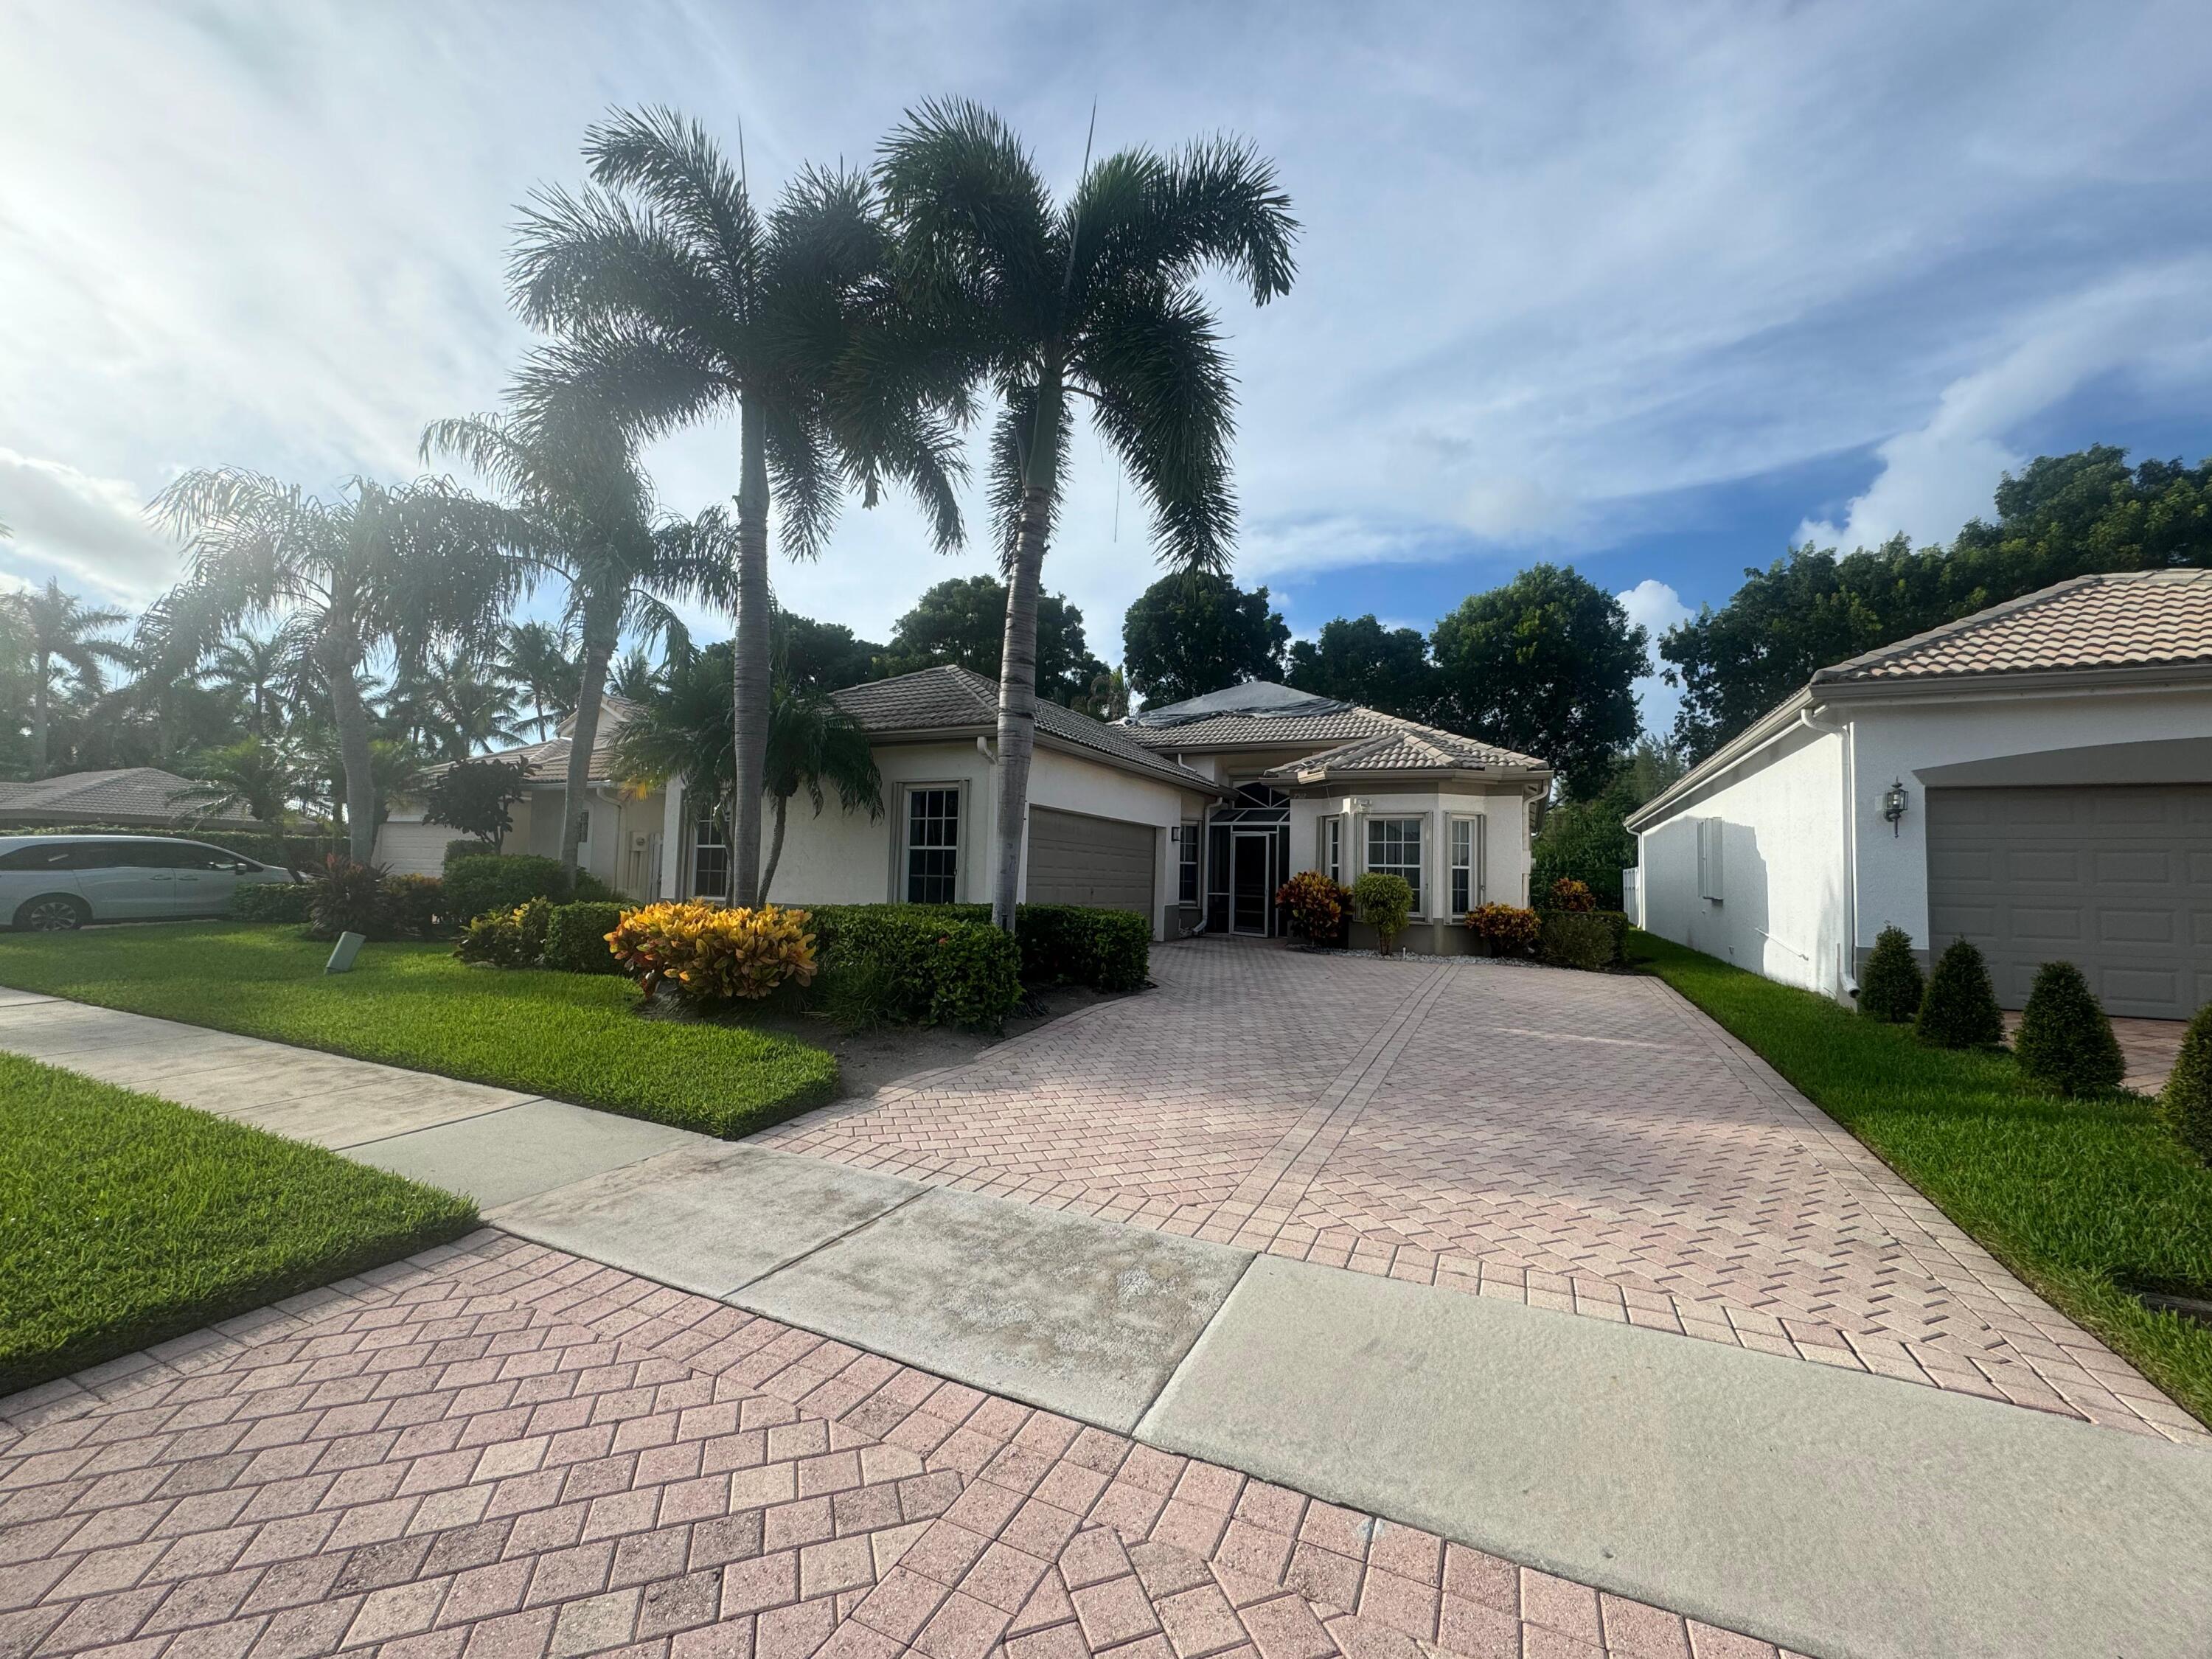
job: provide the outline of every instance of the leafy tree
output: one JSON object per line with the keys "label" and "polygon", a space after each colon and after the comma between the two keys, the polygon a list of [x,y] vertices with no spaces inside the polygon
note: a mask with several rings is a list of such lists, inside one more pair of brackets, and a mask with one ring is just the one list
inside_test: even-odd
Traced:
{"label": "leafy tree", "polygon": [[1439,691],[1437,723],[1546,760],[1574,796],[1603,789],[1640,726],[1632,681],[1648,670],[1645,630],[1630,623],[1619,601],[1571,569],[1547,564],[1532,566],[1504,586],[1469,597],[1438,623],[1431,640]]}
{"label": "leafy tree", "polygon": [[1221,574],[1194,569],[1170,574],[1148,587],[1130,607],[1123,622],[1124,665],[1131,689],[1151,706],[1176,702],[1248,681],[1279,678],[1290,632],[1280,614],[1271,608],[1269,591],[1265,586],[1247,592]]}
{"label": "leafy tree", "polygon": [[734,537],[732,901],[755,902],[760,867],[761,804],[772,677],[768,550],[772,491],[787,552],[810,556],[822,549],[848,485],[872,504],[885,478],[908,487],[921,501],[940,550],[962,537],[955,486],[963,470],[950,411],[960,392],[955,368],[937,372],[942,357],[906,349],[911,337],[886,325],[896,304],[890,280],[893,246],[868,177],[841,171],[803,173],[764,222],[743,178],[702,127],[664,108],[620,113],[588,131],[583,148],[595,187],[542,193],[526,215],[514,264],[515,295],[526,320],[562,335],[525,371],[524,392],[532,403],[558,403],[578,394],[620,410],[631,430],[649,436],[729,410],[739,420]]}
{"label": "leafy tree", "polygon": [[186,578],[158,603],[142,626],[191,661],[252,617],[283,615],[295,627],[330,698],[341,761],[351,856],[361,863],[370,858],[380,811],[368,720],[361,685],[365,661],[377,649],[477,626],[503,603],[513,585],[510,568],[483,542],[452,532],[447,488],[432,481],[398,489],[356,479],[344,497],[328,502],[264,475],[227,469],[187,472],[162,492],[153,508],[162,522],[186,536]]}
{"label": "leafy tree", "polygon": [[820,622],[779,609],[776,617],[778,671],[793,686],[823,692],[844,689],[876,678],[875,661],[888,650],[885,646],[858,638],[851,629],[842,624]]}
{"label": "leafy tree", "polygon": [[104,665],[129,663],[131,659],[124,643],[101,636],[129,618],[125,611],[88,606],[50,578],[46,587],[7,595],[1,600],[20,630],[29,660],[29,741],[32,776],[47,776],[57,674],[64,672],[73,677],[76,693],[86,701],[100,696],[105,688]]}
{"label": "leafy tree", "polygon": [[493,759],[472,759],[453,763],[432,777],[423,791],[424,819],[427,823],[453,827],[498,849],[512,824],[511,806],[527,797],[528,770],[520,763]]}
{"label": "leafy tree", "polygon": [[1289,647],[1287,683],[1297,689],[1422,722],[1431,720],[1436,698],[1436,678],[1423,635],[1412,628],[1385,629],[1372,613],[1354,619],[1337,618],[1324,625],[1316,641],[1297,641]]}
{"label": "leafy tree", "polygon": [[2123,450],[2101,445],[2066,457],[2040,458],[1997,488],[1996,522],[1970,522],[1950,544],[1913,550],[1903,537],[1839,558],[1835,550],[1796,546],[1767,569],[1746,569],[1746,581],[1727,604],[1671,629],[1659,647],[1668,681],[1684,690],[1674,735],[1702,759],[1802,685],[1820,669],[2071,577],[2100,572],[2212,565],[2212,460],[2186,468],[2179,461],[2147,461],[2130,470]]}
{"label": "leafy tree", "polygon": [[1639,739],[1603,790],[1594,796],[1566,799],[1550,806],[1543,815],[1532,854],[1532,891],[1547,890],[1553,881],[1567,878],[1585,883],[1606,909],[1619,910],[1623,903],[1622,872],[1638,861],[1637,837],[1625,827],[1626,817],[1674,783],[1687,769],[1677,749],[1646,737]]}
{"label": "leafy tree", "polygon": [[1234,395],[1213,310],[1198,281],[1208,267],[1225,268],[1261,304],[1289,291],[1295,223],[1270,166],[1247,144],[1226,137],[1199,142],[1173,157],[1133,149],[1087,166],[1069,198],[1055,204],[1031,158],[1002,121],[972,102],[946,100],[913,110],[883,145],[878,173],[911,277],[908,301],[950,361],[998,396],[989,490],[1010,586],[1000,672],[993,915],[999,927],[1012,929],[1036,724],[1037,615],[1043,557],[1057,517],[1071,437],[1068,398],[1079,398],[1153,507],[1155,541],[1163,557],[1187,568],[1214,571],[1226,563],[1236,512],[1228,464]]}
{"label": "leafy tree", "polygon": [[[1008,591],[1006,584],[988,574],[948,580],[932,586],[895,625],[890,642],[878,659],[876,678],[886,678],[939,665],[958,665],[997,680],[1001,675]],[[1081,611],[1059,594],[1042,594],[1036,599],[1036,694],[1059,704],[1070,705],[1090,694],[1092,682],[1106,667],[1087,647]]]}

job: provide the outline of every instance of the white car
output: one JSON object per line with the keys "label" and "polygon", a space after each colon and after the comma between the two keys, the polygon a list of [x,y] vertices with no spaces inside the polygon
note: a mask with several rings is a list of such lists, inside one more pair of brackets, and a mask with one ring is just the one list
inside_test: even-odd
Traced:
{"label": "white car", "polygon": [[163,919],[224,914],[240,884],[289,884],[298,879],[292,872],[209,844],[169,837],[120,836],[0,836],[0,916],[21,931],[65,931],[92,922]]}

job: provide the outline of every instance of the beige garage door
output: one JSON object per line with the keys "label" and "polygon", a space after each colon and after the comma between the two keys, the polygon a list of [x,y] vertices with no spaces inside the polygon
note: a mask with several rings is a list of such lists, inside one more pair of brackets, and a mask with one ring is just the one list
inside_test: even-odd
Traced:
{"label": "beige garage door", "polygon": [[2069,960],[2081,966],[2111,1014],[2185,1018],[2212,996],[2212,786],[1930,789],[1928,795],[1930,925],[1936,951],[1964,935],[1986,954],[2002,1006],[2021,1007],[2038,968],[2045,961]]}
{"label": "beige garage door", "polygon": [[1156,891],[1154,861],[1158,831],[1151,825],[1039,808],[1030,811],[1027,894],[1030,902],[1129,909],[1151,916]]}

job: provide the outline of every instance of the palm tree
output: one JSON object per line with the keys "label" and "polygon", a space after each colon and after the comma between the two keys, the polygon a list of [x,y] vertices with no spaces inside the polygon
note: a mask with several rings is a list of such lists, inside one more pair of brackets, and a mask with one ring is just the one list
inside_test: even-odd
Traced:
{"label": "palm tree", "polygon": [[283,724],[279,699],[285,687],[299,675],[300,641],[289,630],[281,628],[264,635],[241,630],[216,644],[208,654],[201,672],[206,683],[235,697],[246,714],[253,737],[270,738]]}
{"label": "palm tree", "polygon": [[[633,786],[653,789],[678,779],[709,815],[726,815],[735,787],[735,750],[727,741],[734,685],[730,641],[708,646],[668,664],[612,744],[616,767]],[[771,844],[752,902],[766,903],[783,845],[789,801],[804,790],[818,817],[833,790],[845,811],[866,811],[872,819],[884,810],[881,781],[866,732],[825,696],[795,688],[780,678],[773,688],[764,776],[765,793],[773,803]]]}
{"label": "palm tree", "polygon": [[553,574],[568,586],[563,631],[574,631],[580,645],[565,787],[561,859],[573,867],[577,862],[585,818],[586,794],[611,659],[626,631],[665,632],[682,627],[665,600],[676,596],[726,599],[730,537],[723,515],[713,509],[690,522],[657,515],[652,490],[627,434],[599,416],[583,387],[553,398],[549,382],[540,381],[546,404],[523,419],[479,416],[434,422],[423,438],[423,453],[459,457],[496,487],[505,501],[495,508],[460,498],[456,509],[504,548],[525,578]]}
{"label": "palm tree", "polygon": [[216,816],[241,807],[261,823],[280,830],[293,814],[293,804],[303,792],[301,760],[286,741],[254,735],[203,752],[191,764],[195,782],[172,797],[173,804],[196,808],[198,818]]}
{"label": "palm tree", "polygon": [[1009,580],[999,715],[998,848],[993,889],[994,920],[1012,927],[1035,732],[1036,615],[1042,561],[1059,507],[1070,439],[1069,397],[1086,401],[1095,426],[1152,502],[1160,556],[1190,568],[1225,566],[1236,516],[1228,465],[1234,398],[1216,317],[1197,283],[1208,266],[1224,266],[1262,304],[1289,291],[1296,224],[1271,165],[1240,140],[1200,140],[1174,157],[1134,149],[1087,166],[1071,198],[1055,205],[1032,161],[1005,124],[975,103],[954,101],[923,105],[884,141],[878,171],[912,286],[911,303],[1000,396],[989,487]]}
{"label": "palm tree", "polygon": [[371,857],[378,820],[377,769],[361,680],[367,660],[377,650],[476,629],[502,608],[514,585],[513,568],[478,536],[459,532],[447,508],[454,492],[438,480],[392,488],[356,478],[341,498],[328,502],[267,476],[224,468],[189,471],[163,491],[151,508],[159,520],[186,538],[186,579],[158,602],[153,620],[163,633],[197,655],[255,617],[282,615],[298,634],[327,693],[337,741],[351,857],[364,863]]}
{"label": "palm tree", "polygon": [[517,687],[532,710],[529,724],[540,739],[558,718],[570,710],[578,688],[579,668],[570,654],[569,645],[560,632],[542,621],[508,624],[501,632],[500,669]]}
{"label": "palm tree", "polygon": [[757,899],[770,688],[768,546],[772,483],[787,553],[817,554],[848,487],[872,506],[885,477],[910,488],[922,501],[940,550],[959,541],[957,382],[932,379],[933,359],[893,349],[904,337],[883,325],[896,305],[889,273],[891,246],[866,174],[806,171],[763,223],[744,180],[702,127],[663,108],[621,113],[587,131],[584,149],[594,185],[580,193],[548,191],[527,211],[512,268],[515,300],[526,319],[562,336],[526,370],[522,389],[536,403],[583,389],[645,435],[734,410],[739,424],[734,596],[732,898],[744,904]]}
{"label": "palm tree", "polygon": [[125,611],[88,607],[51,577],[46,587],[6,595],[3,602],[21,630],[30,660],[30,736],[33,778],[46,776],[56,671],[65,668],[74,676],[78,696],[88,702],[102,695],[105,688],[103,664],[131,665],[132,655],[123,642],[99,637],[104,631],[128,620]]}

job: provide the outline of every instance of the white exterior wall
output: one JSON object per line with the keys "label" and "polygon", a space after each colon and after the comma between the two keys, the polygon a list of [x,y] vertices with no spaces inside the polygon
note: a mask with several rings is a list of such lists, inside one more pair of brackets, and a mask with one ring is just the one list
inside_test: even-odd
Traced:
{"label": "white exterior wall", "polygon": [[1343,881],[1350,885],[1365,868],[1366,818],[1419,817],[1424,819],[1422,906],[1414,921],[1447,921],[1449,899],[1449,819],[1462,817],[1483,818],[1480,863],[1474,902],[1527,903],[1531,863],[1527,798],[1518,790],[1420,790],[1293,799],[1289,807],[1292,872],[1320,869],[1319,823],[1323,817],[1340,815],[1346,822]]}
{"label": "white exterior wall", "polygon": [[990,826],[994,818],[994,769],[972,743],[879,745],[872,751],[883,781],[884,812],[872,821],[865,812],[847,812],[830,793],[818,818],[803,793],[789,803],[786,839],[769,897],[781,904],[876,903],[899,897],[895,853],[902,842],[907,791],[913,787],[959,787],[963,792],[956,902],[988,902]]}
{"label": "white exterior wall", "polygon": [[[1847,745],[1843,735],[1799,727],[1717,780],[1663,820],[1638,832],[1643,925],[1651,932],[1774,979],[1835,995],[1856,978],[1856,961],[1848,957],[1847,855],[1844,806]],[[1701,818],[1720,823],[1723,898],[1717,902],[1700,896],[1697,823]]]}

